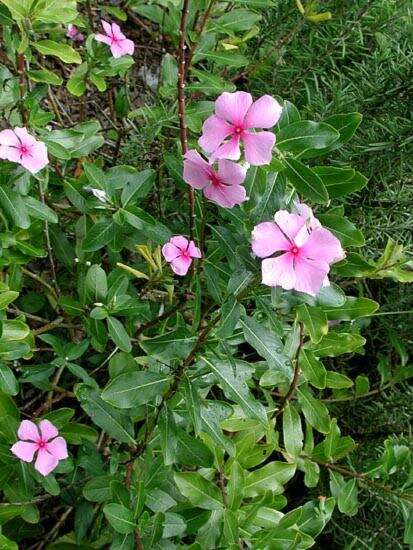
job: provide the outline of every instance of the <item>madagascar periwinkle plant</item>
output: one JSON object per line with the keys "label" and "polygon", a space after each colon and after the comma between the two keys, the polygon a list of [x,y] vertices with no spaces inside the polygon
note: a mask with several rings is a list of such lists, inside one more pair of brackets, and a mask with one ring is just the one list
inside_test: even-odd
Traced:
{"label": "madagascar periwinkle plant", "polygon": [[[253,47],[271,0],[224,2],[209,0],[130,0],[126,2],[37,0],[1,0],[0,104],[3,114],[0,136],[1,308],[0,374],[0,508],[0,548],[211,549],[215,548],[300,549],[312,547],[333,514],[355,515],[358,508],[358,490],[368,490],[394,502],[406,517],[406,542],[411,537],[412,481],[408,448],[387,440],[381,460],[356,471],[350,461],[356,442],[342,431],[331,403],[362,398],[406,379],[412,372],[406,363],[392,363],[372,390],[366,375],[353,379],[350,366],[364,358],[366,340],[362,334],[380,305],[364,294],[362,280],[389,277],[402,283],[413,278],[402,248],[391,240],[380,258],[362,256],[363,234],[346,216],[345,197],[367,186],[367,178],[339,160],[338,151],[351,139],[362,119],[359,113],[342,113],[317,121],[304,119],[286,97],[252,94],[247,75],[279,53],[263,38]],[[328,19],[299,3],[297,14],[305,24]]]}

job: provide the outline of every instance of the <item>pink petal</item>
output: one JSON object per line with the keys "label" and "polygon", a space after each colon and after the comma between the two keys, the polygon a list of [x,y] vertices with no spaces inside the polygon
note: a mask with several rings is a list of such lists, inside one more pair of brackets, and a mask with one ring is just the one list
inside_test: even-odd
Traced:
{"label": "pink petal", "polygon": [[94,37],[96,41],[104,43],[110,46],[112,43],[112,38],[106,35],[98,33]]}
{"label": "pink petal", "polygon": [[261,258],[267,257],[278,251],[285,251],[290,249],[291,244],[285,237],[275,223],[271,222],[263,222],[254,227],[252,234],[252,249],[255,255]]}
{"label": "pink petal", "polygon": [[47,442],[46,450],[56,458],[59,460],[66,459],[68,456],[66,440],[62,437],[57,437],[51,441]]}
{"label": "pink petal", "polygon": [[301,229],[305,224],[305,218],[302,217],[296,214],[290,213],[285,210],[280,210],[275,213],[274,218],[275,222],[283,233],[292,241],[293,241]]}
{"label": "pink petal", "polygon": [[245,132],[242,135],[242,139],[245,149],[245,157],[248,163],[252,165],[261,165],[270,164],[272,157],[272,150],[276,140],[275,135],[271,132],[263,131],[255,133]]}
{"label": "pink petal", "polygon": [[307,223],[312,230],[317,227],[321,227],[321,223],[319,221],[314,215],[312,209],[307,205],[303,203],[298,202],[294,202],[294,208],[297,214],[305,218]]}
{"label": "pink petal", "polygon": [[242,166],[233,162],[226,160],[219,160],[218,167],[218,173],[220,180],[229,185],[239,185],[243,183],[245,179],[246,175],[246,169]]}
{"label": "pink petal", "polygon": [[19,150],[15,147],[11,147],[4,145],[0,145],[0,159],[8,160],[12,162],[19,163],[20,163],[20,154]]}
{"label": "pink petal", "polygon": [[212,185],[204,189],[204,196],[213,202],[225,208],[232,208],[236,205],[240,204],[246,200],[246,191],[244,187],[240,185]]}
{"label": "pink petal", "polygon": [[295,290],[314,296],[319,292],[322,286],[329,269],[328,264],[322,261],[316,261],[304,258],[300,254],[295,257],[295,263],[296,281],[294,286]]}
{"label": "pink petal", "polygon": [[186,237],[179,235],[180,236],[175,236],[170,239],[170,242],[181,250],[187,250],[189,243],[188,239]]}
{"label": "pink petal", "polygon": [[115,58],[118,58],[124,55],[129,54],[133,54],[134,48],[134,42],[128,39],[124,39],[117,42],[113,41],[110,47],[112,54]]}
{"label": "pink petal", "polygon": [[15,127],[14,130],[15,133],[18,137],[22,145],[27,146],[25,147],[30,148],[34,146],[38,143],[34,137],[29,134],[26,128],[22,127]]}
{"label": "pink petal", "polygon": [[176,247],[176,246],[169,242],[165,244],[164,244],[162,248],[162,253],[164,257],[167,262],[171,262],[179,256],[181,252],[181,250]]}
{"label": "pink petal", "polygon": [[37,426],[31,421],[27,420],[23,420],[20,425],[17,434],[20,440],[27,440],[36,442],[40,439],[40,435]]}
{"label": "pink petal", "polygon": [[201,147],[208,153],[211,153],[216,150],[225,138],[232,134],[234,128],[224,120],[213,115],[205,119],[202,130],[202,134],[198,142]]}
{"label": "pink petal", "polygon": [[34,454],[38,449],[38,445],[35,443],[24,441],[17,441],[11,448],[11,452],[20,459],[26,462],[32,462]]}
{"label": "pink petal", "polygon": [[340,242],[329,230],[320,227],[313,230],[310,234],[305,244],[300,248],[300,255],[309,259],[318,260],[325,262],[329,264],[336,262],[343,259],[345,255]]}
{"label": "pink petal", "polygon": [[193,258],[201,258],[202,256],[202,254],[199,248],[195,245],[194,241],[190,241],[188,249],[189,255]]}
{"label": "pink petal", "polygon": [[38,450],[37,458],[35,464],[35,469],[44,476],[46,476],[54,469],[55,469],[59,461],[56,457],[48,452],[44,448]]}
{"label": "pink petal", "polygon": [[270,128],[276,124],[281,115],[282,109],[281,105],[271,96],[265,94],[251,105],[245,118],[244,125],[245,128]]}
{"label": "pink petal", "polygon": [[183,180],[196,189],[200,189],[210,184],[212,169],[208,163],[202,158],[196,150],[190,150],[185,154],[184,159]]}
{"label": "pink petal", "polygon": [[76,26],[72,24],[69,24],[67,30],[66,36],[70,38],[76,38],[74,37],[78,34],[78,30]]}
{"label": "pink petal", "polygon": [[11,146],[15,147],[20,145],[20,141],[14,131],[10,129],[5,129],[0,132],[0,145]]}
{"label": "pink petal", "polygon": [[178,275],[182,276],[186,275],[192,262],[192,258],[188,256],[187,257],[183,256],[179,256],[179,257],[172,261],[170,265],[172,270]]}
{"label": "pink petal", "polygon": [[112,28],[111,24],[102,19],[101,22],[102,25],[106,34],[110,37],[112,37]]}
{"label": "pink petal", "polygon": [[122,40],[126,38],[126,37],[121,30],[120,26],[118,24],[114,23],[112,23],[111,28],[111,33],[113,37],[114,38],[118,40]]}
{"label": "pink petal", "polygon": [[275,258],[268,258],[263,260],[262,265],[262,283],[268,286],[274,287],[275,286],[280,286],[286,290],[291,290],[294,286],[296,282],[296,274],[294,268],[294,255],[288,252]]}
{"label": "pink petal", "polygon": [[227,121],[237,126],[243,126],[245,116],[253,101],[250,93],[240,91],[232,93],[225,92],[221,94],[215,102],[215,112],[218,117]]}
{"label": "pink petal", "polygon": [[225,159],[238,160],[241,155],[239,143],[239,135],[234,135],[230,140],[219,147],[212,153],[211,157],[211,161],[215,161],[215,159]]}
{"label": "pink petal", "polygon": [[58,431],[57,429],[49,420],[45,419],[40,422],[39,426],[42,438],[45,441],[49,441],[49,440],[58,436]]}
{"label": "pink petal", "polygon": [[21,165],[34,174],[41,170],[43,168],[49,163],[46,145],[41,142],[36,142],[27,155],[22,155],[20,162]]}
{"label": "pink petal", "polygon": [[123,55],[133,55],[135,47],[135,45],[133,41],[129,39],[125,38],[119,43],[122,45],[123,51],[124,52]]}

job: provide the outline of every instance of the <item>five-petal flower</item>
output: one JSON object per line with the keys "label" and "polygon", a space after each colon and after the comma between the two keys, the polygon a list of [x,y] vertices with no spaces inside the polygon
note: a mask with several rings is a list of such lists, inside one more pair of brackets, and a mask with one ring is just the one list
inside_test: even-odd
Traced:
{"label": "five-petal flower", "polygon": [[162,252],[166,261],[170,263],[172,271],[178,275],[186,275],[193,260],[193,258],[201,258],[202,256],[200,249],[195,245],[194,241],[188,241],[188,239],[181,235],[170,238],[172,239],[162,247]]}
{"label": "five-petal flower", "polygon": [[35,174],[47,165],[49,161],[48,158],[46,145],[36,139],[28,133],[26,128],[22,127],[15,127],[14,130],[10,129],[6,129],[0,132],[0,159],[3,159],[20,164],[32,173]]}
{"label": "five-petal flower", "polygon": [[101,22],[105,32],[105,34],[100,33],[95,35],[95,38],[98,42],[102,42],[110,46],[111,52],[114,57],[117,58],[127,54],[132,55],[134,51],[134,42],[126,37],[122,32],[119,26],[115,23],[111,24],[103,20]]}

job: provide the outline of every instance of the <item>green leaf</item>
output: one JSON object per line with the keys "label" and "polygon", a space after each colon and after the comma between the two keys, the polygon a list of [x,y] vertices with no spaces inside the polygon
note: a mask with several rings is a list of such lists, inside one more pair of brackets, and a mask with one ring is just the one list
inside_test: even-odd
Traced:
{"label": "green leaf", "polygon": [[39,82],[58,86],[62,84],[63,80],[60,76],[47,69],[42,69],[40,70],[27,70],[27,74],[30,79],[36,82]]}
{"label": "green leaf", "polygon": [[318,218],[321,224],[332,231],[342,243],[343,247],[352,246],[363,246],[365,241],[362,233],[347,219],[342,216],[328,213],[319,215]]}
{"label": "green leaf", "polygon": [[116,440],[133,445],[135,445],[133,425],[130,416],[118,410],[102,400],[98,391],[91,388],[85,384],[79,384],[75,389],[76,395],[80,402],[82,408],[90,417],[95,424]]}
{"label": "green leaf", "polygon": [[94,502],[103,502],[112,499],[111,483],[112,477],[108,475],[103,475],[101,476],[94,477],[88,481],[85,485],[83,489],[83,496],[88,500]]}
{"label": "green leaf", "polygon": [[299,365],[303,373],[306,380],[311,384],[317,388],[322,389],[326,387],[326,382],[327,372],[322,362],[318,360],[312,352],[308,349],[302,348],[299,355]]}
{"label": "green leaf", "polygon": [[105,272],[99,265],[95,264],[89,268],[85,278],[84,284],[87,298],[93,302],[101,302],[105,300],[107,293],[108,286],[107,285],[107,278]]}
{"label": "green leaf", "polygon": [[[221,32],[225,32],[233,37],[233,33],[250,30],[262,17],[258,14],[244,9],[233,9],[216,19],[215,18],[211,31],[217,30]],[[217,28],[214,28],[215,24]]]}
{"label": "green leaf", "polygon": [[30,221],[25,203],[20,195],[14,191],[0,184],[0,205],[3,209],[8,217],[13,221],[16,226],[26,230],[30,225]]}
{"label": "green leaf", "polygon": [[345,196],[361,189],[367,185],[368,179],[359,172],[355,172],[353,169],[341,168],[330,166],[317,166],[312,169],[321,178],[331,198],[337,198]]}
{"label": "green leaf", "polygon": [[317,203],[323,203],[327,202],[329,198],[327,190],[319,176],[315,172],[299,161],[293,158],[284,158],[283,162],[286,168],[285,173],[297,192],[302,195],[307,199],[311,200]]}
{"label": "green leaf", "polygon": [[114,406],[122,409],[135,407],[147,403],[156,397],[162,395],[170,380],[170,376],[163,374],[146,371],[139,371],[133,372],[129,372],[121,374],[110,381],[103,391],[101,396],[104,401]]}
{"label": "green leaf", "polygon": [[0,388],[5,394],[14,396],[18,394],[19,390],[19,384],[14,374],[10,368],[6,365],[0,362]]}
{"label": "green leaf", "polygon": [[293,477],[296,470],[296,464],[291,464],[284,462],[274,461],[248,474],[245,483],[245,497],[253,497],[270,491],[280,493],[283,491],[283,485],[289,481]]}
{"label": "green leaf", "polygon": [[130,203],[136,203],[137,199],[145,197],[148,192],[153,185],[155,178],[155,171],[151,169],[148,169],[141,172],[136,173],[125,186],[122,191],[121,198],[122,206],[125,207]]}
{"label": "green leaf", "polygon": [[365,344],[366,340],[360,335],[351,333],[337,332],[330,332],[317,344],[311,344],[307,347],[318,357],[324,357],[326,356],[335,357],[345,353],[351,353]]}
{"label": "green leaf", "polygon": [[24,196],[23,200],[26,206],[27,211],[30,216],[39,219],[47,221],[51,223],[58,223],[58,218],[56,214],[50,207],[43,203],[37,200],[30,196]]}
{"label": "green leaf", "polygon": [[5,291],[0,293],[0,310],[4,309],[11,303],[15,300],[16,300],[19,295],[19,293],[14,291]]}
{"label": "green leaf", "polygon": [[220,510],[223,508],[222,499],[220,491],[216,485],[202,477],[199,473],[193,472],[177,472],[173,474],[175,482],[179,490],[191,503],[193,505],[206,510]]}
{"label": "green leaf", "polygon": [[311,121],[298,121],[282,128],[277,134],[277,148],[282,151],[287,151],[302,158],[306,158],[308,151],[318,150],[322,150],[331,145],[338,140],[340,135],[338,131],[330,125],[322,122],[319,123]]}
{"label": "green leaf", "polygon": [[293,374],[293,369],[291,361],[283,352],[283,344],[280,338],[273,332],[250,317],[244,316],[240,322],[243,328],[245,338],[250,345],[266,360],[270,369],[278,370],[291,381]]}
{"label": "green leaf", "polygon": [[245,488],[245,472],[244,470],[237,461],[234,461],[231,466],[227,487],[228,497],[228,505],[230,509],[234,510],[238,510],[240,506],[244,496]]}
{"label": "green leaf", "polygon": [[300,386],[297,390],[298,401],[302,409],[307,422],[315,429],[322,433],[328,433],[330,429],[330,420],[328,410],[324,404],[313,397],[310,391],[304,386]]}
{"label": "green leaf", "polygon": [[303,323],[309,334],[312,342],[318,343],[328,331],[328,324],[325,312],[319,307],[313,307],[306,304],[300,304],[297,308],[298,319]]}
{"label": "green leaf", "polygon": [[241,361],[236,361],[235,366],[230,362],[218,360],[211,361],[204,357],[203,360],[209,368],[215,375],[221,385],[227,397],[240,405],[248,418],[254,418],[265,424],[267,423],[267,417],[265,409],[261,403],[253,397],[245,381],[251,374],[244,369]]}
{"label": "green leaf", "polygon": [[360,124],[362,120],[362,114],[355,112],[351,113],[333,115],[325,119],[325,122],[334,128],[339,132],[339,139],[337,140],[329,147],[327,152],[333,151],[349,141],[353,136],[355,132]]}
{"label": "green leaf", "polygon": [[196,342],[196,337],[190,334],[186,328],[180,328],[179,329],[156,336],[154,338],[146,339],[140,342],[140,346],[144,350],[146,354],[155,358],[168,364],[172,361],[178,359],[184,359],[189,354]]}
{"label": "green leaf", "polygon": [[39,40],[41,41],[36,41],[33,45],[41,54],[46,56],[48,55],[57,57],[65,63],[73,63],[80,64],[82,61],[79,53],[67,44],[60,42],[55,42],[51,40]]}
{"label": "green leaf", "polygon": [[235,296],[230,296],[224,303],[221,308],[221,321],[219,326],[216,331],[220,338],[228,338],[232,335],[241,315],[241,306],[236,299]]}
{"label": "green leaf", "polygon": [[338,389],[348,388],[353,386],[353,381],[345,375],[332,371],[327,371],[326,382],[325,386],[329,388]]}
{"label": "green leaf", "polygon": [[114,221],[105,219],[101,219],[96,223],[92,227],[88,232],[83,242],[82,246],[83,252],[93,252],[100,249],[106,245],[113,239],[114,231]]}
{"label": "green leaf", "polygon": [[366,298],[347,297],[345,303],[341,306],[337,308],[333,308],[323,307],[323,310],[329,320],[338,320],[349,321],[363,317],[367,317],[371,315],[379,308],[379,304],[373,300]]}
{"label": "green leaf", "polygon": [[114,317],[110,316],[107,318],[108,330],[110,337],[119,349],[126,352],[130,352],[132,348],[132,344],[130,338],[123,325],[119,320]]}
{"label": "green leaf", "polygon": [[122,505],[117,503],[110,503],[104,506],[103,511],[106,518],[113,529],[119,533],[126,534],[134,532],[137,527],[134,521],[134,516],[133,512]]}
{"label": "green leaf", "polygon": [[284,408],[283,415],[283,432],[284,446],[290,456],[295,457],[301,453],[303,446],[303,440],[304,438],[302,429],[300,416],[293,404],[287,402]]}
{"label": "green leaf", "polygon": [[1,339],[3,342],[12,341],[23,340],[30,334],[30,330],[27,324],[21,321],[15,320],[6,320],[2,322],[2,326]]}
{"label": "green leaf", "polygon": [[341,488],[337,500],[339,511],[349,516],[353,516],[357,513],[358,509],[358,488],[356,479],[349,479]]}
{"label": "green leaf", "polygon": [[183,430],[179,429],[177,432],[177,440],[176,459],[179,464],[183,464],[189,466],[198,466],[208,468],[213,466],[214,456],[207,446],[198,438],[191,437]]}

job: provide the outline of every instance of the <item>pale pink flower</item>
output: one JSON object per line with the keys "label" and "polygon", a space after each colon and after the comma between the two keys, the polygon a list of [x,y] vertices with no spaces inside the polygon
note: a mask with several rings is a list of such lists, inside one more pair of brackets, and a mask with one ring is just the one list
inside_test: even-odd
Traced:
{"label": "pale pink flower", "polygon": [[132,55],[134,51],[134,42],[126,37],[122,32],[119,26],[115,23],[111,24],[103,20],[101,22],[105,32],[105,34],[98,34],[94,37],[98,42],[102,42],[110,46],[111,51],[113,56],[117,58],[127,54]]}
{"label": "pale pink flower", "polygon": [[169,242],[162,247],[162,252],[166,261],[170,263],[172,271],[178,275],[186,275],[192,262],[193,258],[201,258],[202,255],[200,249],[196,247],[194,241],[188,241],[188,239],[183,236],[176,236],[171,238]]}
{"label": "pale pink flower", "polygon": [[246,200],[246,193],[245,188],[241,185],[245,178],[246,174],[246,170],[240,165],[228,160],[218,160],[218,170],[216,170],[206,161],[202,158],[196,150],[190,150],[185,155],[183,175],[183,180],[196,189],[202,189],[205,197],[222,207],[231,208],[238,204],[240,204]]}
{"label": "pale pink flower", "polygon": [[263,96],[254,102],[251,94],[241,91],[231,93],[223,92],[215,102],[215,114],[206,119],[203,126],[203,133],[199,140],[199,144],[207,153],[212,155],[212,159],[222,158],[236,160],[240,159],[240,141],[244,145],[246,161],[252,165],[261,165],[270,163],[272,156],[272,150],[276,139],[274,133],[266,131],[253,132],[249,131],[254,128],[270,128],[276,124],[282,112],[282,108],[274,98],[268,95]]}
{"label": "pale pink flower", "polygon": [[42,142],[38,141],[28,133],[26,128],[22,127],[15,127],[14,130],[10,129],[6,129],[0,132],[0,159],[3,159],[20,164],[29,171],[34,174],[43,168],[49,163],[48,158],[46,145]]}
{"label": "pale pink flower", "polygon": [[59,461],[67,458],[68,456],[66,441],[63,437],[58,437],[58,431],[54,425],[48,420],[42,420],[39,424],[39,428],[32,422],[28,420],[23,420],[20,425],[17,433],[19,440],[10,448],[13,454],[25,462],[32,462],[34,458],[35,453],[37,453],[36,461],[34,466],[36,470],[44,476],[47,476],[51,471],[55,469]]}
{"label": "pale pink flower", "polygon": [[308,226],[312,229],[317,227],[321,227],[321,223],[319,221],[315,216],[311,208],[307,205],[298,201],[294,203],[294,212],[305,218]]}
{"label": "pale pink flower", "polygon": [[[330,265],[344,258],[345,254],[338,239],[328,230],[320,226],[312,228],[307,222],[307,217],[281,210],[274,215],[274,222],[264,222],[256,225],[252,233],[252,250],[259,258],[265,258],[262,263],[262,283],[271,286],[280,286],[287,290],[294,289],[314,296],[320,291],[321,287],[329,285],[327,274],[329,273]],[[278,252],[283,252],[275,257],[269,257]]]}
{"label": "pale pink flower", "polygon": [[71,24],[69,24],[67,30],[66,36],[74,41],[81,42],[85,41],[84,40],[84,36],[78,29],[75,25]]}

